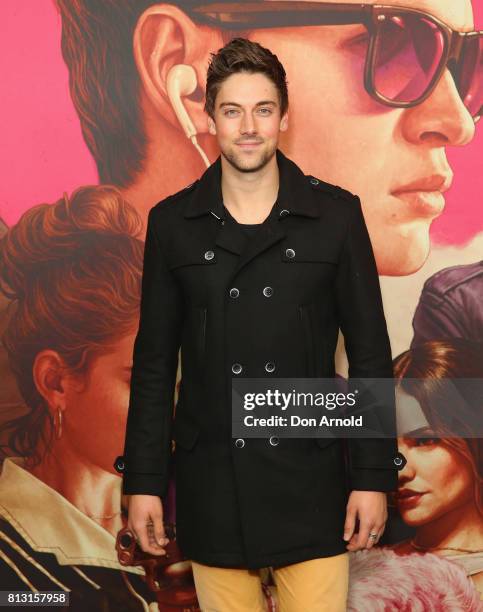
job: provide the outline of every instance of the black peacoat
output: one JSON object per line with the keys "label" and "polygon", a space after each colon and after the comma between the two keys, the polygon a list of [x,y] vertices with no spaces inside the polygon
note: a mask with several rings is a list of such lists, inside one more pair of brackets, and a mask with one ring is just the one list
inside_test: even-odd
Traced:
{"label": "black peacoat", "polygon": [[[352,489],[390,491],[397,487],[397,472],[406,464],[394,438],[364,439],[319,438],[233,439],[231,433],[231,377],[335,377],[334,356],[340,326],[344,337],[351,377],[392,378],[392,359],[375,260],[358,197],[306,174],[278,149],[276,153],[280,179],[277,202],[252,239],[248,240],[241,227],[227,217],[222,201],[220,156],[194,184],[156,204],[148,215],[139,328],[134,345],[131,389],[124,452],[114,463],[123,475],[123,493],[165,496],[171,468],[176,474],[176,516],[178,545],[187,557],[212,566],[256,568],[283,565],[346,552],[343,530],[348,496]],[[174,388],[180,347],[182,379],[173,420]],[[385,413],[394,411],[394,403],[384,407]]]}

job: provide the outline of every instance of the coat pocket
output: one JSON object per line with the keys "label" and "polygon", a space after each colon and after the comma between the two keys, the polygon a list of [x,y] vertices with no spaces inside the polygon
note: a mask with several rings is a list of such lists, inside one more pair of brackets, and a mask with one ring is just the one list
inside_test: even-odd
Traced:
{"label": "coat pocket", "polygon": [[323,437],[314,438],[316,443],[320,448],[324,448],[332,444],[338,440],[340,438]]}
{"label": "coat pocket", "polygon": [[294,240],[288,241],[282,245],[281,252],[281,260],[286,263],[296,264],[298,263],[331,264],[336,267],[339,258],[334,246],[330,245],[320,244],[320,242],[312,242],[304,237]]}
{"label": "coat pocket", "polygon": [[186,419],[177,415],[174,422],[173,427],[172,437],[176,444],[185,450],[191,450],[196,444],[199,434],[199,430],[197,426]]}
{"label": "coat pocket", "polygon": [[304,347],[305,361],[305,376],[309,378],[315,376],[315,341],[313,333],[314,332],[311,320],[310,307],[309,305],[298,305],[298,312],[301,329],[302,339]]}
{"label": "coat pocket", "polygon": [[196,308],[197,314],[197,332],[198,356],[200,367],[204,364],[205,360],[206,344],[206,332],[207,312],[207,308],[201,307]]}

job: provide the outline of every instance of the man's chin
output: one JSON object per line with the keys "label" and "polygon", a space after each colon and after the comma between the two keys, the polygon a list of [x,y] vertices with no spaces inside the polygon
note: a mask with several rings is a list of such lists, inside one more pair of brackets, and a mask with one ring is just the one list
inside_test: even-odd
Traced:
{"label": "man's chin", "polygon": [[266,166],[275,153],[275,149],[273,152],[264,150],[259,152],[254,152],[250,154],[237,153],[232,151],[228,152],[220,152],[225,158],[237,171],[246,173],[259,171],[261,169]]}

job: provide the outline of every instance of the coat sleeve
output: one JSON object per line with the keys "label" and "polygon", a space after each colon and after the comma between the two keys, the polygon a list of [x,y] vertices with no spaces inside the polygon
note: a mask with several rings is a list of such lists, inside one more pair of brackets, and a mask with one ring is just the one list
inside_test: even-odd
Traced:
{"label": "coat sleeve", "polygon": [[127,494],[146,494],[164,497],[167,492],[171,451],[171,434],[177,366],[183,316],[183,303],[180,289],[168,268],[160,245],[153,216],[154,207],[148,215],[147,230],[145,243],[139,325],[134,344],[130,395],[123,456],[116,458],[115,468],[123,474],[122,493]]}
{"label": "coat sleeve", "polygon": [[[349,366],[349,379],[381,378],[390,379],[390,393],[385,395],[385,402],[376,401],[369,407],[371,427],[376,423],[389,423],[391,432],[395,433],[395,405],[391,348],[385,319],[378,275],[374,254],[364,218],[359,197],[354,195],[350,208],[348,227],[336,278],[336,296],[340,327],[343,334]],[[398,479],[398,470],[404,467],[406,459],[398,450],[396,438],[381,434],[381,437],[347,437],[349,489],[354,490],[392,491],[397,489]]]}

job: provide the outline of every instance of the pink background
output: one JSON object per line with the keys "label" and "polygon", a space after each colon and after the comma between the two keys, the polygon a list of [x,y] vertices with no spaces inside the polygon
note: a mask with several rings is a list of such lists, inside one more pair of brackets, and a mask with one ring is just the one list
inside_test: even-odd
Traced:
{"label": "pink background", "polygon": [[[69,193],[80,185],[98,183],[96,167],[83,141],[78,118],[69,97],[68,74],[61,55],[60,44],[61,22],[52,0],[2,0],[1,71],[3,83],[0,107],[3,120],[0,162],[3,178],[0,193],[0,216],[8,226],[15,223],[23,211],[38,203],[56,201],[65,190]],[[453,186],[447,194],[445,212],[432,224],[431,231],[434,243],[463,244],[483,229],[483,218],[481,196],[483,192],[483,174],[481,170],[483,135],[480,126],[473,141],[465,147],[446,149],[454,172]],[[481,0],[475,0],[474,5],[476,26],[483,27],[483,8]]]}

